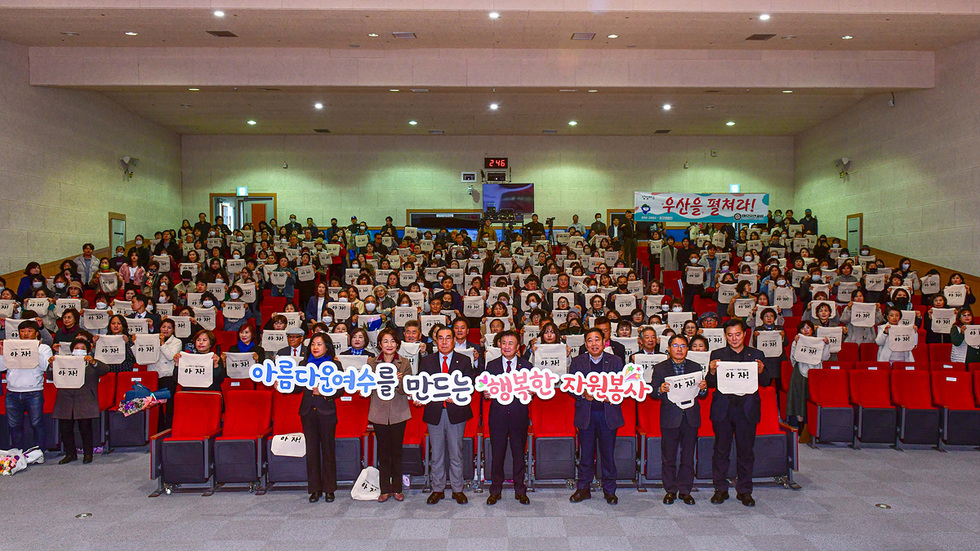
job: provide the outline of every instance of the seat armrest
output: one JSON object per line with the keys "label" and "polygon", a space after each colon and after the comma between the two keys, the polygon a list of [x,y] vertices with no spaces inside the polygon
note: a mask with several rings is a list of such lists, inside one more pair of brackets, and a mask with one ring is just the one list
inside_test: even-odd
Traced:
{"label": "seat armrest", "polygon": [[150,439],[152,441],[156,440],[161,439],[169,435],[172,431],[172,429],[167,429],[151,436]]}

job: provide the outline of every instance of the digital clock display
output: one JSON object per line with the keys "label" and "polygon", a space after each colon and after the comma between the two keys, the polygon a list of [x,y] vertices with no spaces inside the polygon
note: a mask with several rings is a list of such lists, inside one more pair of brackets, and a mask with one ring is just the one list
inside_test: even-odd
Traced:
{"label": "digital clock display", "polygon": [[485,162],[484,169],[506,169],[509,167],[508,162],[508,158],[504,157],[490,157],[485,158]]}

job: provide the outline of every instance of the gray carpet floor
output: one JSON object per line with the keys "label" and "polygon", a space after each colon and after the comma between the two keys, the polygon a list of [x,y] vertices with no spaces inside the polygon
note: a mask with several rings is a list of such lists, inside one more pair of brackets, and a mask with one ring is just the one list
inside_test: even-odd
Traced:
{"label": "gray carpet floor", "polygon": [[[353,502],[346,491],[337,492],[337,502],[310,504],[302,491],[275,491],[261,497],[245,493],[185,494],[146,498],[156,485],[148,477],[148,453],[122,452],[97,457],[92,465],[56,465],[57,457],[49,454],[47,463],[0,480],[0,549],[115,550],[139,548],[173,550],[366,549],[480,550],[627,549],[841,550],[980,550],[980,452],[917,450],[822,448],[814,450],[801,446],[800,492],[777,487],[756,487],[757,507],[748,509],[733,499],[720,506],[709,504],[710,489],[695,492],[697,506],[663,505],[661,489],[639,494],[635,489],[620,488],[618,506],[609,506],[599,496],[580,504],[569,503],[566,489],[541,489],[531,494],[531,505],[522,506],[509,494],[493,508],[485,504],[486,495],[469,492],[470,504],[463,506],[447,500],[433,507],[425,504],[425,494],[412,489],[403,503]],[[92,513],[89,518],[75,518],[78,513]]]}

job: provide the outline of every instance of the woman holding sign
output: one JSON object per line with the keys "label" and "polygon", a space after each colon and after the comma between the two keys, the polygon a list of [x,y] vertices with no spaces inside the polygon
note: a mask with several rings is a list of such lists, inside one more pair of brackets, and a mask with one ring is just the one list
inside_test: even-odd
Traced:
{"label": "woman holding sign", "polygon": [[[125,352],[122,361],[115,363],[108,363],[110,371],[117,372],[135,371],[135,356],[133,351],[128,329],[128,323],[122,315],[116,314],[109,318],[106,335],[112,337],[119,336],[124,337]],[[94,338],[96,343],[98,343],[100,336],[96,335]]]}
{"label": "woman holding sign", "polygon": [[187,355],[203,355],[215,352],[216,336],[209,330],[201,329],[194,334],[192,349],[174,354],[174,361],[177,368],[178,384],[185,390],[197,390],[220,391],[222,383],[226,376],[224,365],[217,353],[212,355],[212,371],[210,375],[210,384],[205,384],[207,377],[198,379],[192,376],[188,376],[185,366],[181,364],[181,358]]}
{"label": "woman holding sign", "polygon": [[950,362],[963,362],[968,364],[980,362],[980,345],[975,341],[976,337],[976,333],[970,330],[977,328],[973,324],[973,318],[972,311],[967,308],[963,308],[958,313],[956,322],[951,329],[950,338],[953,347],[951,351]]}
{"label": "woman holding sign", "polygon": [[[82,439],[83,463],[91,463],[93,459],[93,420],[100,415],[98,395],[98,379],[109,372],[109,367],[91,356],[91,346],[85,339],[75,339],[71,345],[71,356],[83,358],[83,373],[80,381],[72,380],[71,369],[61,370],[56,363],[56,357],[52,356],[49,360],[55,371],[55,383],[58,388],[57,396],[51,417],[59,420],[58,424],[65,456],[58,463],[65,464],[78,460],[73,427],[77,424]],[[62,383],[59,374],[68,371],[67,382]]]}
{"label": "woman holding sign", "polygon": [[830,356],[829,339],[816,337],[814,324],[810,321],[802,321],[797,328],[798,333],[794,339],[790,354],[790,360],[794,367],[791,377],[787,397],[787,417],[791,420],[795,419],[801,428],[800,442],[805,443],[809,442],[810,436],[805,427],[808,395],[808,372],[812,369],[821,369],[823,361],[829,360]]}
{"label": "woman holding sign", "polygon": [[[306,446],[306,454],[307,480],[310,503],[315,503],[324,495],[326,502],[333,502],[335,497],[337,473],[335,442],[335,435],[338,419],[333,395],[325,396],[314,390],[303,388],[299,410]],[[320,332],[311,337],[309,345],[309,355],[303,363],[317,366],[334,360],[334,348],[328,337]]]}
{"label": "woman holding sign", "polygon": [[405,430],[411,415],[408,399],[402,388],[401,381],[404,376],[412,373],[411,364],[407,358],[401,357],[397,354],[400,344],[396,330],[391,328],[385,328],[378,334],[379,357],[368,359],[367,363],[376,371],[379,363],[389,363],[395,365],[398,381],[394,397],[389,400],[382,399],[376,392],[371,395],[368,419],[374,428],[378,446],[377,452],[380,475],[380,491],[379,502],[386,502],[391,496],[397,501],[403,501],[402,484],[402,453]]}
{"label": "woman holding sign", "polygon": [[917,331],[912,328],[904,346],[908,350],[895,350],[898,343],[890,333],[897,330],[900,326],[901,316],[901,311],[894,307],[889,307],[886,311],[886,323],[879,326],[876,339],[879,348],[877,360],[880,361],[897,362],[913,362],[914,360],[912,349],[917,345]]}
{"label": "woman holding sign", "polygon": [[840,316],[840,322],[845,325],[845,342],[859,343],[870,343],[875,342],[876,334],[875,327],[883,323],[884,319],[880,310],[876,305],[872,305],[873,317],[869,316],[867,323],[855,319],[854,310],[862,308],[853,306],[856,304],[867,304],[865,293],[862,289],[857,289],[851,294],[851,299],[844,308]]}

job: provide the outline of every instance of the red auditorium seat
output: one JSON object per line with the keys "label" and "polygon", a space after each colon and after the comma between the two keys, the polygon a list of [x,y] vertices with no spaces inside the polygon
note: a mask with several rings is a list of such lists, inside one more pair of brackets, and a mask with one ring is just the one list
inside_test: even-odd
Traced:
{"label": "red auditorium seat", "polygon": [[270,435],[272,393],[264,391],[246,390],[229,390],[223,392],[225,407],[222,426],[222,434],[214,442],[215,481],[218,486],[229,483],[246,483],[253,489],[261,478],[265,456],[264,439]]}
{"label": "red auditorium seat", "polygon": [[860,361],[877,361],[878,347],[876,343],[861,343],[860,346],[859,351]]}
{"label": "red auditorium seat", "polygon": [[849,342],[841,343],[841,349],[837,356],[839,361],[850,362],[852,363],[860,360],[859,352],[859,347],[858,343]]}
{"label": "red auditorium seat", "polygon": [[942,443],[950,445],[957,445],[980,446],[980,411],[976,406],[973,387],[973,376],[965,372],[941,372],[933,371],[931,377],[934,403],[941,408],[941,425]]}
{"label": "red auditorium seat", "polygon": [[[221,391],[223,395],[231,391],[252,390],[256,390],[256,383],[248,379],[235,379],[225,378],[221,385]],[[263,387],[263,390],[270,387]]]}
{"label": "red auditorium seat", "polygon": [[151,479],[159,479],[158,488],[154,495],[158,495],[173,485],[183,484],[206,485],[212,491],[215,483],[213,475],[213,455],[214,441],[220,432],[222,398],[219,392],[181,392],[174,395],[175,411],[172,428],[151,436]]}
{"label": "red auditorium seat", "polygon": [[938,445],[940,436],[940,411],[933,405],[930,387],[930,373],[922,371],[892,371],[891,380],[892,401],[898,408],[899,417],[898,422],[898,441],[896,447],[900,443]]}
{"label": "red auditorium seat", "polygon": [[660,401],[651,397],[637,404],[637,431],[640,441],[640,484],[644,485],[662,480],[662,459],[661,442],[662,438],[660,422]]}
{"label": "red auditorium seat", "polygon": [[[260,495],[271,489],[276,484],[289,484],[293,486],[300,484],[305,489],[307,479],[305,457],[298,457],[278,456],[271,453],[272,438],[265,440],[265,451],[267,459],[267,466],[264,486],[256,492]],[[302,397],[302,393],[284,394],[277,391],[272,391],[272,436],[299,433],[303,432],[302,426],[299,414],[299,405]]]}
{"label": "red auditorium seat", "polygon": [[946,360],[948,361],[934,361],[928,364],[931,371],[967,371],[965,362],[953,362]]}
{"label": "red auditorium seat", "polygon": [[140,383],[146,387],[152,392],[158,390],[158,373],[150,371],[142,372],[117,372],[116,379],[114,404],[108,413],[108,429],[107,446],[111,449],[117,447],[134,447],[143,446],[149,443],[151,435],[156,434],[159,411],[159,407],[154,407],[127,417],[117,410],[118,404],[123,400],[125,393],[133,389],[134,383]]}
{"label": "red auditorium seat", "polygon": [[930,369],[928,362],[918,361],[912,362],[893,362],[890,367],[894,370],[898,370],[907,371],[916,370],[929,371]]}
{"label": "red auditorium seat", "polygon": [[[237,331],[230,331],[216,330],[214,332],[218,349],[222,352],[228,352],[233,345],[237,344]],[[224,325],[217,325],[217,327],[221,327]]]}
{"label": "red auditorium seat", "polygon": [[531,439],[532,463],[529,469],[531,490],[538,483],[557,483],[563,485],[576,477],[576,430],[574,426],[574,418],[575,398],[568,393],[558,392],[550,400],[532,399],[529,410],[531,425],[529,435]]}
{"label": "red auditorium seat", "polygon": [[870,443],[883,443],[892,444],[896,441],[897,412],[892,402],[889,383],[890,377],[889,371],[852,370],[848,373],[850,386],[851,400],[856,409],[855,414],[856,425],[855,442]]}
{"label": "red auditorium seat", "polygon": [[891,370],[892,366],[888,361],[878,361],[874,360],[870,361],[862,361],[855,362],[854,369],[875,371],[886,370]]}
{"label": "red auditorium seat", "polygon": [[813,437],[812,446],[816,447],[818,442],[844,442],[851,443],[853,439],[853,409],[850,403],[848,376],[847,370],[811,369],[808,374],[809,397],[807,404],[807,425]]}
{"label": "red auditorium seat", "polygon": [[826,361],[822,363],[823,369],[836,370],[841,370],[848,371],[854,368],[854,363],[846,361],[834,361]]}
{"label": "red auditorium seat", "polygon": [[338,483],[354,483],[367,461],[367,437],[368,414],[370,399],[357,394],[342,394],[335,399],[338,421],[335,434],[336,444],[337,479]]}
{"label": "red auditorium seat", "polygon": [[952,344],[948,343],[928,343],[929,355],[928,361],[932,362],[949,362],[951,357]]}

